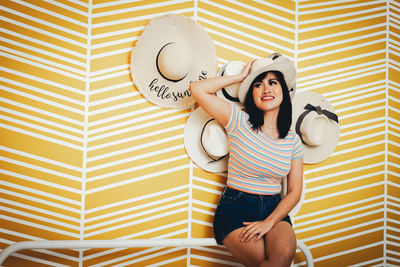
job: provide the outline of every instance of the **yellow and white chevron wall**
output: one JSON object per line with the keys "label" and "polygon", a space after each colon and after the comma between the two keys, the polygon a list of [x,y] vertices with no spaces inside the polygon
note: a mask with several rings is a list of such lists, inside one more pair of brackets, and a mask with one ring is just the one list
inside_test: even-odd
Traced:
{"label": "yellow and white chevron wall", "polygon": [[[212,237],[212,217],[219,194],[225,183],[225,176],[208,173],[195,166],[187,156],[183,143],[184,125],[191,111],[160,108],[146,101],[134,86],[129,73],[130,53],[148,20],[166,13],[177,13],[194,18],[205,28],[215,43],[219,66],[230,60],[248,61],[251,57],[263,57],[276,50],[293,58],[299,69],[298,91],[311,90],[325,95],[338,113],[341,125],[340,141],[333,155],[321,163],[305,166],[306,196],[301,209],[294,219],[296,235],[311,249],[315,266],[400,266],[400,0],[394,0],[294,0],[221,0],[217,1],[199,0],[1,0],[1,7],[1,152],[1,248],[23,240],[56,240]],[[237,266],[230,254],[222,247],[180,248],[157,248],[65,250],[27,250],[16,253],[7,259],[6,266]],[[298,253],[295,260],[295,266],[305,266],[304,256]]]}

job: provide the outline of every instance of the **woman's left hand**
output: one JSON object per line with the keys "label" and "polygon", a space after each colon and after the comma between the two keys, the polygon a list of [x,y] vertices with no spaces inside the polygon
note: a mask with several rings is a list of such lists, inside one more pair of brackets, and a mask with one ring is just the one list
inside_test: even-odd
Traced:
{"label": "woman's left hand", "polygon": [[243,223],[246,227],[242,230],[239,236],[241,238],[241,242],[248,242],[255,238],[254,241],[255,242],[262,238],[273,226],[273,223],[272,223],[268,221],[256,221],[254,222],[243,222]]}

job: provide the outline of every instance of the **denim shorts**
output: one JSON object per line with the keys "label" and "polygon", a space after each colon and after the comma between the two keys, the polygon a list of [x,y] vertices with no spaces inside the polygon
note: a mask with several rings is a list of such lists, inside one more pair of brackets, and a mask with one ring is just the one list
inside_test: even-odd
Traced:
{"label": "denim shorts", "polygon": [[[215,212],[213,226],[215,238],[218,244],[221,245],[224,238],[231,232],[239,228],[244,227],[243,222],[261,221],[267,218],[274,210],[281,200],[280,194],[272,195],[262,195],[247,193],[227,187],[222,193]],[[290,218],[288,215],[281,220],[287,222],[292,225]]]}

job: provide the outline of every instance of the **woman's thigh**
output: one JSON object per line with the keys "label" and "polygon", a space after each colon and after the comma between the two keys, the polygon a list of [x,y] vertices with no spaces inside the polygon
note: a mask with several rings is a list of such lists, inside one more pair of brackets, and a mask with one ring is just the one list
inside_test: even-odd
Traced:
{"label": "woman's thigh", "polygon": [[259,266],[261,262],[262,262],[266,259],[265,248],[265,244],[264,239],[261,239],[256,242],[252,240],[249,242],[241,242],[239,235],[244,227],[231,231],[223,241],[223,243],[225,246],[231,253],[236,260],[243,264],[247,266]]}
{"label": "woman's thigh", "polygon": [[296,237],[293,229],[291,225],[285,221],[281,221],[274,225],[274,227],[266,234],[265,243],[265,248],[266,256],[270,261],[274,258],[281,260],[288,259],[292,260],[295,254],[296,248]]}

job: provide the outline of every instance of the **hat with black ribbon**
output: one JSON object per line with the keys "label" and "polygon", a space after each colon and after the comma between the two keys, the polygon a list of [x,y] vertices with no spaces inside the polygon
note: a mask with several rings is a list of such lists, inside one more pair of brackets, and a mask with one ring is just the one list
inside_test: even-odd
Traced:
{"label": "hat with black ribbon", "polygon": [[[240,83],[236,83],[225,87],[218,91],[216,93],[217,96],[228,102],[239,105],[241,107],[243,107],[243,105],[240,101],[238,96],[239,86],[240,88]],[[222,66],[217,74],[217,76],[226,76],[235,75],[241,73],[241,72],[246,65],[244,62],[238,61],[229,61],[224,65]]]}
{"label": "hat with black ribbon", "polygon": [[326,159],[335,149],[339,141],[340,127],[338,117],[333,107],[325,97],[315,92],[306,91],[297,93],[292,100],[293,110],[292,130],[296,131],[302,141],[304,150],[304,163],[312,164],[320,162]]}
{"label": "hat with black ribbon", "polygon": [[206,171],[217,173],[223,172],[227,170],[229,154],[229,143],[227,134],[225,128],[217,121],[208,114],[205,110],[199,107],[191,113],[185,125],[184,134],[184,144],[188,155],[195,164]]}

